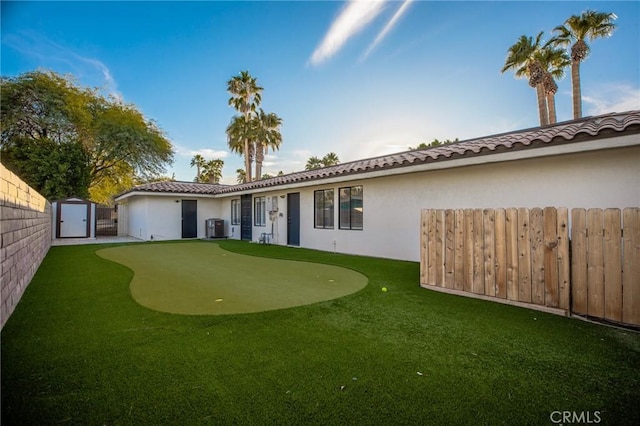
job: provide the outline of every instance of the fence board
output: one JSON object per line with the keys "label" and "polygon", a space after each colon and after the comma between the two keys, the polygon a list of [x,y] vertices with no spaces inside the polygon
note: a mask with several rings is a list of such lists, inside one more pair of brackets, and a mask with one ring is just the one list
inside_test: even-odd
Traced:
{"label": "fence board", "polygon": [[507,267],[507,299],[512,300],[518,300],[518,279],[519,275],[518,266],[518,220],[517,209],[513,208],[508,208],[506,211],[506,245]]}
{"label": "fence board", "polygon": [[464,241],[464,253],[463,257],[464,265],[464,291],[468,292],[472,292],[472,287],[474,274],[473,263],[473,244],[474,240],[473,235],[474,230],[473,227],[473,210],[464,210],[464,232],[465,236]]}
{"label": "fence board", "polygon": [[572,221],[571,233],[572,237],[571,254],[572,258],[571,263],[571,295],[572,297],[571,310],[578,314],[587,314],[587,263],[586,210],[578,208],[571,211]]}
{"label": "fence board", "polygon": [[486,209],[482,211],[483,217],[484,250],[483,269],[484,267],[484,294],[486,295],[496,297],[495,266],[495,215],[493,209]]}
{"label": "fence board", "polygon": [[570,283],[570,249],[568,212],[568,208],[557,208],[558,217],[557,224],[557,229],[558,247],[557,251],[558,271],[558,277],[559,293],[558,298],[559,308],[569,310],[570,308],[570,292],[571,288]]}
{"label": "fence board", "polygon": [[454,271],[455,278],[454,285],[456,290],[464,290],[464,256],[463,258],[464,250],[464,210],[459,209],[455,211],[455,245],[454,264],[455,262]]}
{"label": "fence board", "polygon": [[604,295],[605,305],[604,317],[609,320],[622,321],[622,256],[621,249],[622,243],[621,226],[621,213],[619,209],[606,209],[604,212],[604,263],[605,291]]}
{"label": "fence board", "polygon": [[604,278],[603,235],[603,213],[601,209],[589,209],[587,212],[587,301],[588,315],[604,318]]}
{"label": "fence board", "polygon": [[506,275],[507,265],[506,242],[506,226],[505,209],[496,209],[494,213],[495,245],[495,284],[496,296],[505,300],[507,293],[507,280]]}
{"label": "fence board", "polygon": [[455,215],[455,222],[456,228],[454,237],[455,241],[456,251],[454,255],[454,273],[455,277],[454,286],[455,290],[464,290],[464,214],[464,210],[456,210]]}
{"label": "fence board", "polygon": [[436,265],[436,210],[429,210],[428,219],[428,258],[427,267],[428,269],[427,284],[431,285],[435,285],[436,281],[435,265]]}
{"label": "fence board", "polygon": [[473,214],[474,242],[473,251],[473,292],[477,294],[484,294],[484,257],[483,253],[484,249],[483,220],[481,209],[474,209]]}
{"label": "fence board", "polygon": [[543,210],[544,232],[544,278],[545,294],[544,298],[545,302],[545,306],[555,307],[559,307],[559,293],[558,248],[558,211],[554,208],[548,207]]}
{"label": "fence board", "polygon": [[444,287],[449,288],[455,288],[454,252],[455,252],[454,228],[455,224],[455,210],[446,210],[445,213],[444,223],[445,227],[445,245],[444,268]]}
{"label": "fence board", "polygon": [[540,305],[545,305],[544,295],[545,291],[544,274],[544,233],[543,210],[540,208],[534,208],[530,210],[530,230],[531,252],[531,302]]}
{"label": "fence board", "polygon": [[640,325],[640,208],[626,208],[623,212],[623,263],[624,267],[623,272],[623,322],[636,325]]}
{"label": "fence board", "polygon": [[[440,287],[444,290],[457,290],[475,294],[482,298],[502,298],[517,304],[522,303],[553,309],[559,308],[566,311],[633,325],[640,325],[640,208],[616,209],[572,209],[547,207],[547,208],[439,210],[428,209],[421,211],[420,262],[420,284]],[[569,236],[569,214],[571,214],[571,240]]]}
{"label": "fence board", "polygon": [[531,302],[531,265],[530,240],[529,217],[529,210],[521,207],[518,211],[518,250],[519,254],[518,259],[518,272],[519,270],[518,283],[519,290],[518,297],[518,301],[529,303]]}
{"label": "fence board", "polygon": [[444,232],[444,210],[436,210],[436,250],[435,263],[436,285],[440,287],[444,287]]}
{"label": "fence board", "polygon": [[420,284],[427,284],[427,269],[428,247],[428,210],[424,209],[421,212],[421,220],[420,218],[421,226],[420,253]]}

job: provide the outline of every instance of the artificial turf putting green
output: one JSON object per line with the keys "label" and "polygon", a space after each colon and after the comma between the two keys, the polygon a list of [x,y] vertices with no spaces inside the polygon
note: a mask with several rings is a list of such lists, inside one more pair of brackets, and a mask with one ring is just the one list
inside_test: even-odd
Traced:
{"label": "artificial turf putting green", "polygon": [[238,254],[224,250],[216,243],[205,244],[195,243],[135,245],[103,249],[96,252],[99,256],[129,267],[134,273],[130,286],[131,296],[141,305],[157,311],[181,314],[229,314],[258,312],[299,306],[338,298],[355,292],[367,286],[368,278],[362,274],[346,268],[318,263],[263,258]]}

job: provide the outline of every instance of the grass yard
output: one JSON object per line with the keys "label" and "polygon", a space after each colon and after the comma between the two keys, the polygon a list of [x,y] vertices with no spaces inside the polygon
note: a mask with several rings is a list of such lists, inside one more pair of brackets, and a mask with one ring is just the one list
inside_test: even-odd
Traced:
{"label": "grass yard", "polygon": [[[95,254],[106,247],[96,245],[52,247],[18,307],[1,332],[2,424],[266,424],[551,424],[550,415],[555,411],[597,414],[603,424],[640,424],[640,334],[504,305],[433,292],[418,287],[419,264],[233,241],[222,241],[219,246],[232,253],[343,266],[367,276],[367,286],[347,296],[291,308],[244,314],[212,315],[187,315],[162,312],[139,305],[130,294],[133,270]],[[131,244],[140,250],[165,245],[188,248],[194,245],[219,250],[212,242]],[[247,272],[258,259],[246,257]]]}
{"label": "grass yard", "polygon": [[188,314],[215,314],[250,313],[298,306],[336,298],[361,290],[367,283],[367,277],[350,269],[325,264],[255,257],[233,253],[222,249],[216,244],[195,243],[186,243],[120,246],[96,251],[99,256],[122,264],[130,268],[134,273],[130,286],[132,296],[139,304],[161,312]]}

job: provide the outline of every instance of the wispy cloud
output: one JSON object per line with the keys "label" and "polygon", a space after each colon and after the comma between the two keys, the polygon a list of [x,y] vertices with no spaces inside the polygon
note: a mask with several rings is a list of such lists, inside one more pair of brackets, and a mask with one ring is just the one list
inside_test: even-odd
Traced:
{"label": "wispy cloud", "polygon": [[320,65],[338,52],[345,44],[349,39],[362,30],[382,11],[385,1],[383,0],[350,0],[341,12],[333,22],[323,40],[313,53],[309,61],[312,66]]}
{"label": "wispy cloud", "polygon": [[361,59],[364,60],[375,48],[388,34],[393,28],[404,14],[413,0],[404,0],[401,5],[393,16],[382,30],[377,36],[363,55]]}
{"label": "wispy cloud", "polygon": [[196,155],[202,155],[206,160],[227,158],[231,154],[226,150],[217,150],[206,148],[195,150],[187,148],[181,145],[174,144],[174,148],[178,156],[184,157],[191,158]]}
{"label": "wispy cloud", "polygon": [[640,109],[640,88],[625,84],[611,84],[600,87],[588,94],[583,94],[582,98],[585,108],[587,115],[599,115],[614,112],[622,112]]}
{"label": "wispy cloud", "polygon": [[8,34],[3,37],[3,45],[18,51],[26,56],[34,58],[42,68],[52,69],[64,73],[70,73],[85,84],[99,87],[108,95],[122,101],[122,95],[118,90],[117,83],[108,67],[100,60],[82,55],[69,48],[33,31],[25,31],[18,34]]}

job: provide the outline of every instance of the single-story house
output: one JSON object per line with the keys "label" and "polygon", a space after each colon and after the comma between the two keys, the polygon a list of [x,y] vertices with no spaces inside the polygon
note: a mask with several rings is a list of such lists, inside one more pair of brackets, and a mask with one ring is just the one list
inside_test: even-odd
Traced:
{"label": "single-story house", "polygon": [[205,219],[216,218],[224,220],[225,237],[254,241],[265,240],[273,244],[296,246],[327,251],[418,261],[420,254],[420,213],[423,208],[444,209],[517,207],[620,208],[640,206],[640,110],[621,113],[613,113],[518,131],[467,140],[452,144],[376,157],[237,185],[214,185],[183,182],[160,182],[141,185],[117,196],[120,233],[147,240],[193,238],[204,238],[207,234]]}

